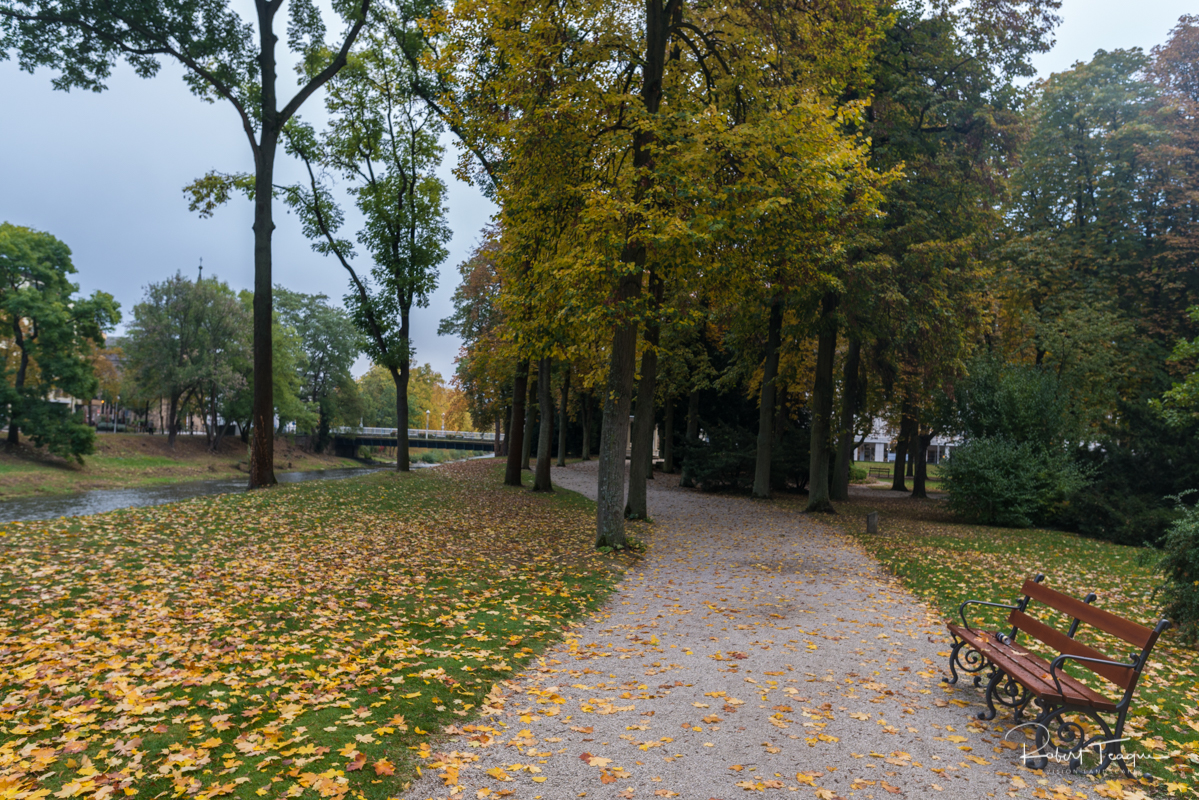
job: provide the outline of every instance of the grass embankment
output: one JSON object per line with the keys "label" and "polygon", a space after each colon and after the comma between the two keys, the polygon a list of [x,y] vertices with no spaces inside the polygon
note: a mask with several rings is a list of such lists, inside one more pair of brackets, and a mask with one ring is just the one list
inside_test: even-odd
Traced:
{"label": "grass embankment", "polygon": [[[1141,550],[1051,530],[1016,530],[956,523],[940,501],[920,501],[880,493],[878,497],[857,495],[851,502],[837,505],[838,514],[827,521],[840,525],[901,579],[906,586],[935,606],[947,620],[957,620],[959,604],[968,598],[1014,603],[1024,580],[1040,572],[1052,588],[1080,598],[1092,591],[1099,595],[1095,605],[1151,628],[1161,616],[1161,606],[1153,600],[1154,588],[1162,582]],[[1125,752],[1141,756],[1167,756],[1161,760],[1137,760],[1138,768],[1193,789],[1199,782],[1199,650],[1184,646],[1169,632],[1157,644],[1136,691],[1127,734],[1136,740],[1125,744]],[[1101,636],[1084,627],[1079,636],[1114,658],[1126,659],[1132,647],[1117,639]],[[1005,613],[974,607],[971,617],[999,627]],[[878,510],[880,536],[865,535],[865,514]],[[1088,683],[1116,698],[1120,690],[1098,679]],[[1087,670],[1075,668],[1070,672],[1081,679],[1091,675]],[[1106,777],[1118,777],[1115,765]],[[1055,621],[1064,630],[1069,621]]]}
{"label": "grass embankment", "polygon": [[[247,447],[236,437],[225,437],[219,453],[210,453],[204,436],[179,436],[172,451],[165,436],[102,433],[96,437],[96,454],[84,458],[85,463],[81,465],[51,456],[37,449],[24,445],[13,451],[0,447],[0,500],[39,495],[50,495],[102,489],[124,488],[235,476],[246,469],[248,462]],[[314,455],[294,447],[284,438],[275,443],[275,468],[280,471],[304,471],[361,466],[358,462],[327,455]]]}
{"label": "grass embankment", "polygon": [[616,579],[621,561],[593,550],[593,504],[563,489],[550,496],[504,488],[495,461],[472,461],[440,469],[293,485],[75,519],[0,525],[0,798],[43,797],[39,792],[97,798],[126,796],[391,798],[401,795],[433,733],[449,723],[465,724],[485,706],[494,686],[560,635],[567,623],[597,605]]}

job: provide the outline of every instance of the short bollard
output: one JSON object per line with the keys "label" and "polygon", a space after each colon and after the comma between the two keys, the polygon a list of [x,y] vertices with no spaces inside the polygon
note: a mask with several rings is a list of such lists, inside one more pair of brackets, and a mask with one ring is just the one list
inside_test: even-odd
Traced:
{"label": "short bollard", "polygon": [[869,534],[878,534],[878,512],[871,512],[867,515],[866,522],[866,532]]}

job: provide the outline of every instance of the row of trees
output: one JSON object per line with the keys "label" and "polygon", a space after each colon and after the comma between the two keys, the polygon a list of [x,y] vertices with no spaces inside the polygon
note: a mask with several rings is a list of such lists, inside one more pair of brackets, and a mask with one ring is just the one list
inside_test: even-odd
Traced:
{"label": "row of trees", "polygon": [[[1033,73],[1027,58],[1048,47],[1055,4],[1034,2],[960,4],[788,3],[701,5],[672,0],[621,10],[608,5],[480,3],[444,19],[444,48],[425,61],[436,74],[439,107],[503,205],[498,226],[466,267],[451,326],[469,342],[459,370],[477,419],[509,417],[511,467],[518,467],[530,367],[547,377],[564,361],[581,396],[602,399],[598,543],[621,546],[624,516],[644,517],[648,453],[656,421],[673,433],[675,418],[685,414],[692,452],[701,416],[710,442],[721,421],[742,431],[715,438],[754,450],[752,492],[766,497],[783,467],[773,451],[791,429],[805,429],[809,459],[800,479],[809,490],[809,510],[824,510],[847,491],[850,453],[860,421],[885,410],[894,416],[909,450],[923,452],[935,404],[961,369],[987,321],[987,279],[1022,123],[1019,81]],[[623,466],[630,410],[634,416],[628,495],[624,495]],[[551,380],[537,385],[541,409],[551,408]],[[537,453],[549,452],[545,413]],[[727,399],[738,394],[752,400],[753,410]],[[548,489],[548,471],[539,471],[536,486]]]}
{"label": "row of trees", "polygon": [[[1050,506],[1076,508],[1073,525],[1099,531],[1161,509],[1145,455],[1176,440],[1183,388],[1165,397],[1173,418],[1154,405],[1186,369],[1189,350],[1167,359],[1179,337],[1195,333],[1185,310],[1194,304],[1195,23],[1185,17],[1162,49],[1106,53],[1026,89],[1031,56],[1051,46],[1056,0],[768,0],[764,2],[460,0],[445,8],[434,0],[366,1],[338,6],[344,33],[329,45],[321,14],[307,2],[292,0],[287,41],[300,73],[300,90],[285,104],[277,96],[275,2],[255,2],[255,21],[245,22],[223,2],[97,4],[0,1],[4,47],[26,68],[55,67],[57,86],[99,88],[118,57],[151,76],[164,56],[184,64],[192,91],[234,105],[256,156],[253,174],[211,173],[189,187],[194,209],[207,214],[240,190],[254,201],[255,266],[252,428],[261,432],[275,413],[277,337],[270,258],[272,202],[278,197],[297,212],[315,249],[340,264],[350,281],[349,313],[370,357],[393,380],[397,420],[410,418],[411,314],[426,304],[445,254],[444,187],[434,174],[443,132],[461,144],[460,177],[478,182],[501,206],[495,225],[463,269],[454,313],[442,326],[467,341],[457,374],[477,423],[506,426],[510,444],[507,482],[518,485],[533,392],[541,414],[536,489],[548,490],[552,408],[583,419],[600,409],[598,543],[620,547],[625,516],[643,517],[652,431],[681,429],[690,469],[717,440],[734,450],[755,496],[767,496],[785,477],[806,486],[814,512],[846,495],[852,448],[870,419],[885,417],[899,432],[894,488],[906,488],[905,460],[915,460],[913,494],[924,495],[923,451],[937,432],[996,439],[987,462],[1028,458],[1020,420],[980,429],[968,398],[991,392],[1046,398],[1050,378],[1068,424],[1037,447],[1046,464],[1073,465]],[[272,167],[279,146],[306,165],[307,181],[277,186]],[[316,89],[324,88],[328,125],[319,131],[297,115]],[[256,439],[251,484],[271,483],[270,448]],[[363,227],[346,236],[342,197],[350,199]],[[631,435],[633,453],[626,495],[623,456]],[[805,443],[806,467],[796,465],[797,435]]]}
{"label": "row of trees", "polygon": [[[136,306],[126,336],[117,342],[125,365],[125,401],[149,414],[151,405],[160,406],[172,447],[185,415],[194,414],[202,419],[210,447],[218,449],[225,434],[235,427],[247,439],[252,421],[251,292],[236,293],[215,277],[191,280],[178,273],[170,279],[147,287],[144,300]],[[365,347],[349,312],[331,305],[326,296],[297,293],[276,285],[273,345],[275,418],[280,431],[291,427],[314,436],[314,447],[319,453],[329,445],[333,426],[396,426],[395,394],[385,367],[376,364],[359,379],[352,378],[351,369]],[[412,370],[405,427],[422,427],[432,414],[454,426],[471,424],[459,398],[427,364]]]}

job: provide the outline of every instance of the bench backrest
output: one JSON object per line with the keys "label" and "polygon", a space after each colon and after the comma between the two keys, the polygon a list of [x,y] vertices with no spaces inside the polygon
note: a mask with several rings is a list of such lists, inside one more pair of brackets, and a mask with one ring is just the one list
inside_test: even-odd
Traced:
{"label": "bench backrest", "polygon": [[[1022,589],[1025,596],[1084,623],[1121,639],[1147,654],[1161,631],[1147,628],[1070,596],[1061,593],[1033,580],[1027,580]],[[1030,615],[1023,610],[1018,609],[1011,612],[1008,621],[1015,627],[1060,653],[1088,658],[1117,660],[1081,642]],[[1083,661],[1077,663],[1125,690],[1133,687],[1140,672],[1140,663],[1136,668],[1107,664],[1099,664]]]}

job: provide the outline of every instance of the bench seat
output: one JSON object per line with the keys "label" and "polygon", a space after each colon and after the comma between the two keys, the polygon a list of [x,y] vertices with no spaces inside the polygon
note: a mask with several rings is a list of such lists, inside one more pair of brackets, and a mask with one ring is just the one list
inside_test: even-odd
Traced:
{"label": "bench seat", "polygon": [[996,638],[996,633],[968,629],[956,624],[948,624],[948,629],[955,635],[964,640],[995,666],[1024,686],[1037,697],[1058,704],[1062,703],[1093,708],[1098,711],[1116,711],[1117,703],[1104,696],[1067,674],[1058,672],[1058,677],[1063,690],[1059,692],[1050,675],[1050,663],[1043,658],[1021,647],[1001,642]]}

